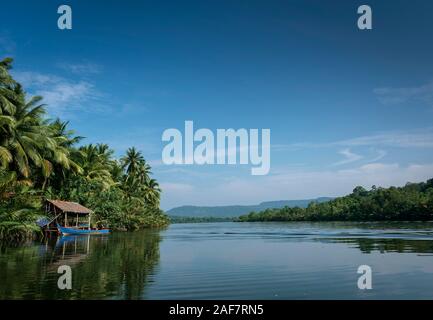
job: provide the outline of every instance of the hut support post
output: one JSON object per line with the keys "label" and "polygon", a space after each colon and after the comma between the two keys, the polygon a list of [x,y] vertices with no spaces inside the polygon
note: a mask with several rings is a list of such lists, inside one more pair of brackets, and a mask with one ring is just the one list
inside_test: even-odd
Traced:
{"label": "hut support post", "polygon": [[68,227],[68,216],[66,211],[65,214],[65,227]]}
{"label": "hut support post", "polygon": [[88,230],[92,229],[91,228],[91,215],[89,212],[88,225]]}

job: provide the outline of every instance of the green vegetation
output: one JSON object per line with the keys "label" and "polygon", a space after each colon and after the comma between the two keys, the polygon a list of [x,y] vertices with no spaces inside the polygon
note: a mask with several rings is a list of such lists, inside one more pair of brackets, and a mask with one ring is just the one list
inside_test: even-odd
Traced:
{"label": "green vegetation", "polygon": [[236,220],[238,218],[228,217],[197,217],[177,216],[169,216],[170,222],[173,223],[200,223],[221,222],[231,222]]}
{"label": "green vegetation", "polygon": [[[25,242],[17,246],[4,245],[0,244],[0,277],[2,284],[0,288],[0,299],[61,299],[65,300],[114,298],[121,299],[140,299],[146,296],[146,290],[150,275],[154,273],[160,259],[160,234],[154,230],[148,229],[126,235],[120,232],[112,234],[109,238],[93,237],[89,240],[88,236],[65,238],[61,239],[61,245],[56,245],[55,239],[50,239],[42,246],[35,245],[30,242]],[[57,267],[66,264],[72,268],[73,276],[73,290],[53,290],[57,285],[58,278]]]}
{"label": "green vegetation", "polygon": [[243,222],[266,221],[426,221],[433,220],[433,178],[426,182],[418,183],[408,183],[403,187],[377,188],[374,185],[369,192],[361,186],[356,187],[350,195],[337,198],[328,202],[320,203],[313,202],[309,204],[307,208],[293,207],[295,208],[286,207],[279,209],[268,209],[258,213],[254,212],[239,217],[239,221]]}
{"label": "green vegetation", "polygon": [[0,239],[19,240],[30,236],[39,230],[35,223],[36,218],[45,214],[40,210],[44,198],[59,199],[79,202],[95,211],[95,225],[102,225],[115,229],[132,230],[148,227],[160,227],[168,224],[168,217],[159,209],[160,189],[158,184],[151,176],[151,169],[140,152],[133,148],[128,149],[126,155],[118,160],[113,155],[114,151],[104,144],[77,146],[83,138],[74,134],[68,127],[68,123],[60,120],[49,120],[40,96],[28,98],[22,86],[12,78],[9,72],[12,66],[12,59],[8,58],[0,62]]}

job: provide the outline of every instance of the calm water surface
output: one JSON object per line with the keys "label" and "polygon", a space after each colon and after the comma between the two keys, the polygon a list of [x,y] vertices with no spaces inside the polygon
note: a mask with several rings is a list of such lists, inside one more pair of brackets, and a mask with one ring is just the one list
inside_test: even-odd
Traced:
{"label": "calm water surface", "polygon": [[[433,223],[204,223],[200,224],[174,224],[164,231],[146,231],[130,233],[115,233],[108,236],[91,236],[65,237],[45,243],[34,242],[16,247],[0,247],[0,299],[433,299]],[[357,288],[357,267],[364,264],[369,265],[373,271],[373,290],[362,291]],[[57,268],[61,265],[69,265],[72,269],[72,290],[64,291],[57,289]]]}

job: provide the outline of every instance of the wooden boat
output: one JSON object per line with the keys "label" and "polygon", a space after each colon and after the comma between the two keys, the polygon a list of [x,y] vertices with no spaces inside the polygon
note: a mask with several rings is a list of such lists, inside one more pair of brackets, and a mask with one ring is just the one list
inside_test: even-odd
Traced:
{"label": "wooden boat", "polygon": [[58,224],[57,223],[57,228],[59,232],[63,235],[78,235],[97,234],[106,234],[110,233],[110,229],[98,229],[92,228],[94,229],[84,228],[64,227],[63,227]]}

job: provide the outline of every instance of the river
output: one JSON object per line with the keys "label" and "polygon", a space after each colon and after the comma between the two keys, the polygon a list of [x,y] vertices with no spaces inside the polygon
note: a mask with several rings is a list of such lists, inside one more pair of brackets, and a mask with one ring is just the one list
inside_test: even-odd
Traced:
{"label": "river", "polygon": [[[44,242],[30,242],[14,247],[4,245],[0,247],[0,299],[433,299],[433,223],[331,223],[243,223],[226,222],[220,223],[174,224],[164,230],[148,230],[136,232],[118,232],[105,236],[65,237]],[[63,265],[70,265],[72,273],[72,290],[61,290],[57,288],[58,268]],[[372,290],[360,290],[357,285],[360,276],[357,272],[359,265],[368,265],[372,271]]]}

